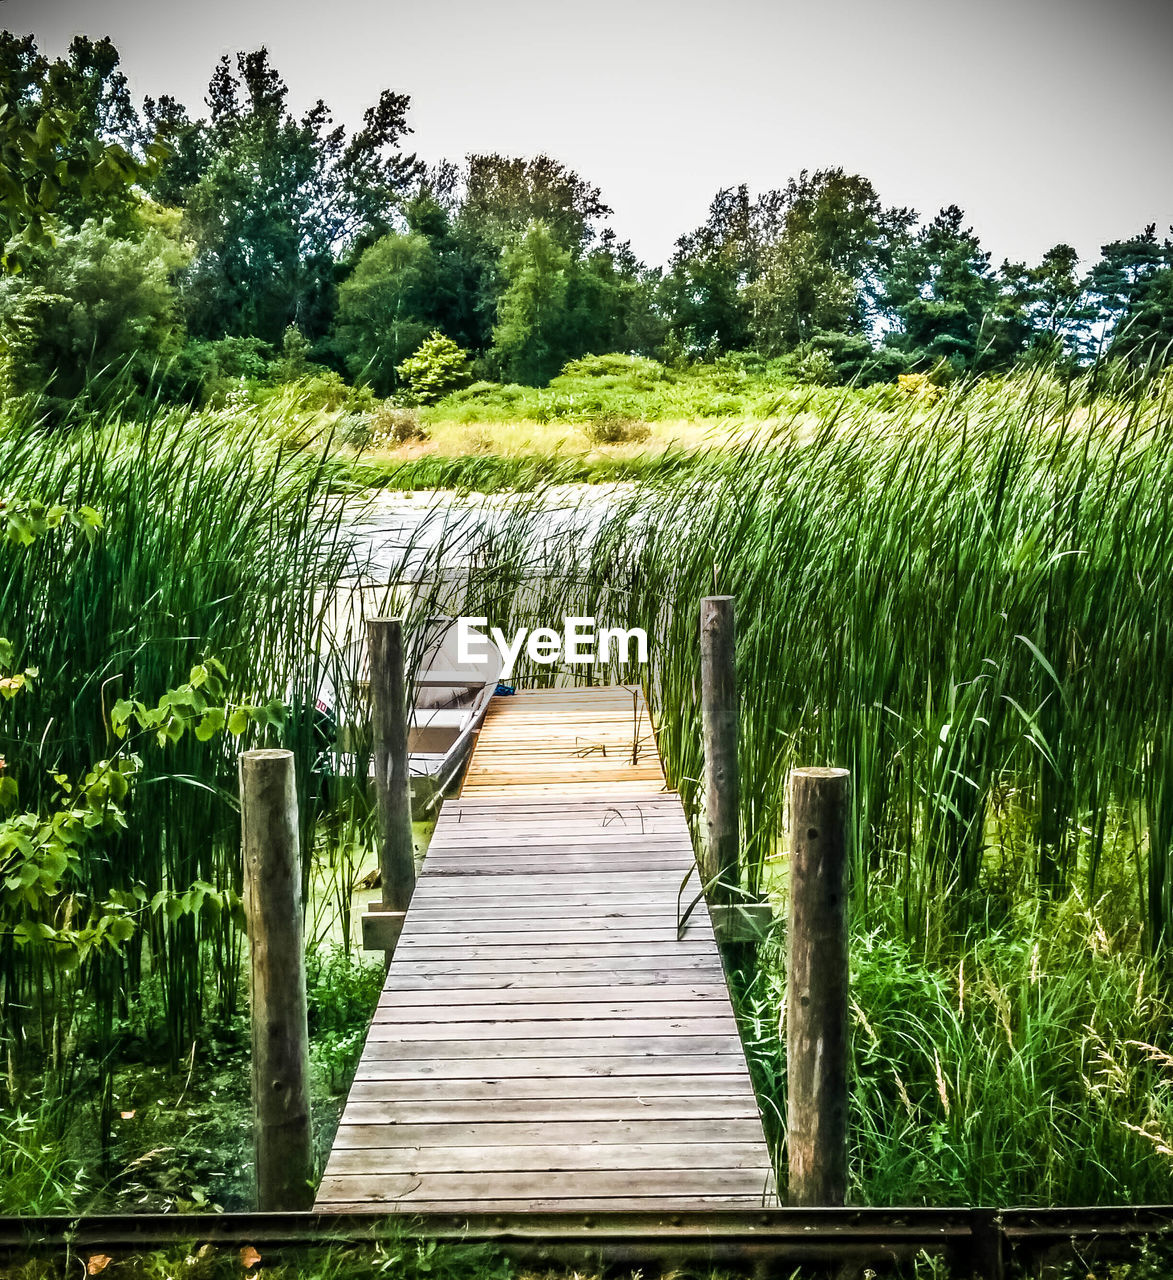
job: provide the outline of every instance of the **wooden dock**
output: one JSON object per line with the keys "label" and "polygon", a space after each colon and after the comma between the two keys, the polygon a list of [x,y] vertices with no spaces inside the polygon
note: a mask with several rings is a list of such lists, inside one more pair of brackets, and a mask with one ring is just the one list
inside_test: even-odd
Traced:
{"label": "wooden dock", "polygon": [[677,892],[694,859],[684,813],[675,793],[667,791],[646,705],[638,689],[609,687],[529,692],[494,699],[471,759],[460,797],[444,804],[370,1030],[317,1198],[318,1211],[479,1213],[750,1207],[777,1203],[772,1170],[711,924],[702,904],[677,940]]}

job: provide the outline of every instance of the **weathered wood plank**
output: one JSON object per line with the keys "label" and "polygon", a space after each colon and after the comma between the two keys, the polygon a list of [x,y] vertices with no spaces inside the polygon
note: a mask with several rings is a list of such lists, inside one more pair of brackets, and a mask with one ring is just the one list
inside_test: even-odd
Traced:
{"label": "weathered wood plank", "polygon": [[[414,1079],[479,1080],[489,1076],[499,1079],[536,1078],[642,1077],[669,1074],[726,1075],[736,1062],[733,1055],[674,1053],[667,1050],[662,1053],[624,1056],[592,1052],[546,1058],[524,1057],[498,1059],[490,1063],[473,1058],[447,1060],[400,1058],[390,1054],[381,1058],[364,1055],[355,1074],[358,1081]],[[574,1042],[573,1049],[580,1050],[582,1042]]]}
{"label": "weathered wood plank", "polygon": [[429,1010],[449,1001],[453,1008],[477,1008],[481,1006],[496,1006],[503,1017],[505,1009],[513,1005],[536,1007],[569,1003],[580,1006],[621,1002],[625,1006],[635,1007],[644,1002],[687,1002],[693,1007],[706,1007],[711,1001],[727,1009],[726,994],[722,986],[716,983],[626,985],[613,992],[604,985],[564,985],[557,988],[514,986],[490,988],[456,982],[444,983],[442,989],[444,1001],[438,999],[440,987],[386,987],[375,1014],[375,1021],[385,1012],[395,1014],[415,1008]]}
{"label": "weathered wood plank", "polygon": [[605,1196],[638,1199],[660,1196],[691,1200],[692,1195],[712,1194],[718,1187],[723,1195],[759,1196],[767,1191],[771,1181],[764,1169],[739,1170],[685,1170],[496,1172],[481,1174],[447,1174],[335,1175],[328,1172],[319,1191],[319,1200],[368,1200],[375,1204],[403,1204],[414,1210],[420,1200],[476,1201],[481,1198],[530,1202],[538,1198],[550,1200]]}
{"label": "weathered wood plank", "polygon": [[385,982],[385,989],[392,990],[398,982],[473,976],[504,975],[511,981],[531,977],[542,984],[551,976],[563,984],[571,974],[574,982],[616,981],[650,982],[649,971],[663,972],[663,981],[680,981],[684,977],[715,981],[724,977],[718,957],[665,951],[652,955],[605,955],[592,948],[589,955],[565,957],[498,957],[494,959],[405,959],[394,965]]}
{"label": "weathered wood plank", "polygon": [[463,1135],[476,1122],[491,1113],[494,1133],[498,1125],[513,1128],[509,1122],[562,1123],[581,1143],[595,1140],[584,1135],[591,1121],[601,1123],[608,1133],[620,1122],[650,1123],[665,1122],[658,1138],[646,1140],[684,1140],[683,1124],[699,1121],[701,1137],[712,1134],[709,1120],[758,1122],[759,1113],[753,1095],[730,1097],[702,1093],[695,1098],[678,1095],[666,1097],[623,1097],[544,1099],[494,1099],[489,1109],[483,1100],[436,1099],[432,1100],[349,1101],[346,1114],[346,1131],[340,1130],[334,1146],[350,1144],[350,1126],[383,1126],[395,1131],[370,1145],[401,1146],[399,1131],[404,1125],[455,1125]]}
{"label": "weathered wood plank", "polygon": [[434,1062],[475,1058],[483,1063],[491,1059],[534,1058],[599,1055],[652,1057],[658,1054],[685,1055],[693,1053],[711,1057],[722,1054],[740,1055],[741,1043],[736,1035],[709,1034],[695,1035],[666,1032],[656,1035],[609,1037],[536,1038],[524,1040],[509,1038],[447,1041],[432,1039],[386,1041],[369,1036],[364,1048],[364,1059],[374,1061],[386,1058],[404,1061],[411,1059],[429,1059]]}
{"label": "weathered wood plank", "polygon": [[517,960],[531,957],[534,949],[539,947],[545,953],[544,962],[549,963],[551,959],[594,958],[604,963],[610,958],[638,957],[667,960],[705,959],[707,949],[703,944],[687,939],[679,943],[665,941],[625,942],[607,943],[603,940],[587,940],[570,943],[543,941],[540,935],[524,945],[490,945],[481,941],[451,947],[422,945],[400,946],[405,958],[433,960],[455,959],[464,960]]}
{"label": "weathered wood plank", "polygon": [[[570,1197],[564,1199],[528,1198],[524,1206],[526,1213],[599,1212],[665,1212],[709,1208],[751,1208],[777,1204],[777,1193],[772,1190],[766,1195],[730,1196],[690,1194],[682,1197],[658,1196],[635,1198],[622,1196]],[[405,1211],[415,1214],[460,1212],[493,1213],[517,1213],[518,1201],[477,1197],[475,1201],[463,1201],[456,1205],[449,1199],[435,1200],[413,1199]],[[334,1198],[334,1192],[323,1193],[320,1189],[317,1211],[339,1213],[399,1212],[398,1206],[364,1200]]]}
{"label": "weathered wood plank", "polygon": [[760,1142],[752,1141],[741,1143],[636,1143],[589,1148],[578,1145],[537,1145],[508,1148],[488,1148],[481,1146],[415,1146],[335,1149],[330,1158],[329,1169],[330,1176],[380,1174],[387,1170],[389,1157],[398,1170],[411,1173],[574,1171],[691,1169],[755,1170],[764,1175]]}
{"label": "weathered wood plank", "polygon": [[398,951],[407,958],[417,950],[436,950],[442,948],[449,954],[466,947],[492,947],[507,950],[521,949],[524,955],[530,948],[557,945],[564,948],[579,944],[617,946],[671,945],[703,954],[707,940],[687,936],[677,943],[675,926],[665,924],[656,927],[632,928],[601,922],[586,930],[532,931],[472,931],[448,934],[431,932],[411,933],[405,930],[400,939]]}
{"label": "weathered wood plank", "polygon": [[643,1075],[636,1080],[628,1076],[516,1077],[485,1077],[474,1079],[439,1079],[433,1078],[356,1081],[350,1091],[349,1102],[428,1102],[489,1101],[494,1104],[493,1115],[500,1103],[526,1099],[580,1101],[605,1098],[637,1103],[660,1098],[682,1097],[690,1100],[701,1095],[755,1101],[747,1072],[731,1063],[726,1074]]}
{"label": "weathered wood plank", "polygon": [[495,1041],[507,1035],[510,1043],[526,1047],[535,1041],[579,1039],[685,1036],[737,1036],[736,1024],[732,1016],[694,1016],[675,1017],[585,1018],[518,1020],[503,1023],[493,1020],[411,1022],[399,1021],[373,1021],[368,1032],[367,1046],[383,1041],[405,1047],[420,1042]]}
{"label": "weathered wood plank", "polygon": [[691,1019],[718,1020],[725,1026],[736,1026],[732,1014],[719,1000],[686,1000],[658,1003],[652,1001],[623,1003],[598,1001],[575,1003],[528,1002],[466,1003],[461,993],[454,992],[451,997],[462,1002],[453,1004],[403,1004],[381,1001],[371,1025],[388,1024],[393,1027],[405,1027],[419,1024],[522,1023],[546,1025],[571,1021],[595,1023],[621,1021],[624,1033],[631,1029],[631,1020]]}
{"label": "weathered wood plank", "polygon": [[[741,1117],[659,1120],[651,1117],[628,1120],[611,1118],[574,1120],[517,1119],[480,1123],[470,1122],[457,1114],[449,1121],[429,1123],[396,1123],[379,1120],[340,1124],[334,1147],[338,1149],[378,1147],[468,1145],[489,1147],[575,1143],[581,1146],[692,1141],[725,1142],[755,1142],[760,1135],[760,1121],[755,1113]],[[367,1112],[395,1104],[361,1104]]]}

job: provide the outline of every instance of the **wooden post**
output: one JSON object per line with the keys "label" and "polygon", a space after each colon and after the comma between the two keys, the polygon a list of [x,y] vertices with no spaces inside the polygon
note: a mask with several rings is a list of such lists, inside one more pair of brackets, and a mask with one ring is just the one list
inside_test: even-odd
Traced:
{"label": "wooden post", "polygon": [[408,718],[402,621],[397,618],[368,619],[367,628],[370,663],[371,708],[374,733],[375,786],[380,822],[379,862],[382,881],[382,902],[385,910],[406,911],[414,888],[415,874],[408,753]]}
{"label": "wooden post", "polygon": [[252,750],[239,757],[245,896],[251,964],[252,1081],[257,1202],[259,1211],[303,1210],[313,1206],[313,1147],[309,1092],[308,1030],[302,926],[298,812],[293,753],[285,750]]}
{"label": "wooden post", "polygon": [[706,832],[703,873],[706,884],[719,876],[721,883],[714,887],[712,899],[717,902],[730,902],[736,896],[731,887],[738,885],[740,841],[739,820],[738,710],[735,664],[734,598],[730,596],[703,597],[700,608],[701,665]]}
{"label": "wooden post", "polygon": [[848,942],[846,900],[846,876],[850,790],[850,773],[844,769],[809,768],[793,770],[790,777],[791,851],[789,869],[790,908],[786,999],[789,1184],[789,1204],[799,1207],[843,1205],[846,1193],[847,1163]]}

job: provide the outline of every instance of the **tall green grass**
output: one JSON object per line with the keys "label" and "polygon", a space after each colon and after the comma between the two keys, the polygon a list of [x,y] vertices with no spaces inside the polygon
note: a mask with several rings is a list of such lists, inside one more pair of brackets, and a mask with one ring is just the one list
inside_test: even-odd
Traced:
{"label": "tall green grass", "polygon": [[[960,940],[952,957],[927,960],[883,923],[857,930],[852,939],[851,1200],[868,1204],[1030,1204],[1153,1203],[1166,1201],[1173,1168],[1173,1002],[1152,961],[1140,954],[1128,930],[1110,937],[1097,913],[1074,898],[1042,920],[1036,903],[1029,918],[991,933],[977,931]],[[763,950],[755,970],[736,985],[748,1057],[766,1108],[767,1129],[784,1157],[785,1069],[783,941],[777,937]],[[887,907],[899,908],[890,890],[883,891]]]}
{"label": "tall green grass", "polygon": [[[923,947],[978,924],[991,929],[1008,919],[1023,885],[1056,898],[1077,885],[1091,902],[1112,886],[1118,911],[1141,911],[1148,947],[1157,952],[1173,926],[1173,444],[1167,393],[1108,403],[1040,379],[956,388],[932,404],[910,404],[901,416],[876,419],[848,397],[814,430],[787,423],[750,447],[621,492],[593,535],[543,530],[539,504],[519,507],[469,597],[494,622],[541,624],[574,613],[648,630],[653,645],[648,679],[670,777],[694,814],[699,806],[700,749],[696,627],[699,599],[716,591],[737,597],[745,888],[767,890],[783,824],[787,769],[798,763],[847,766],[855,783],[855,907],[866,921],[874,884],[899,886],[903,935]],[[522,675],[555,679],[547,666]]]}
{"label": "tall green grass", "polygon": [[[56,787],[54,773],[73,777],[117,748],[109,728],[109,709],[120,696],[150,701],[186,680],[189,669],[207,654],[225,663],[231,700],[252,705],[280,698],[290,709],[279,741],[296,751],[306,829],[315,820],[313,708],[324,639],[325,603],[349,570],[342,501],[329,495],[330,465],[314,451],[284,444],[280,423],[163,411],[139,420],[112,418],[102,425],[51,434],[26,418],[0,425],[0,496],[94,506],[105,525],[93,541],[60,529],[26,547],[0,546],[0,633],[16,643],[19,662],[41,670],[30,691],[2,706],[0,748],[9,774],[19,779],[21,808],[42,809]],[[163,1023],[156,1033],[176,1064],[210,1012],[204,999],[210,982],[220,1011],[230,1010],[237,997],[241,935],[222,891],[241,891],[234,754],[245,742],[225,736],[201,743],[190,734],[163,749],[148,739],[136,745],[143,761],[128,827],[85,858],[71,901],[81,913],[117,894],[138,893],[137,932],[118,952],[106,948],[88,957],[80,974],[67,971],[43,949],[0,936],[0,1005],[11,1072],[17,1078],[22,1061],[60,1053],[82,1032],[109,1049],[145,971],[161,980]],[[210,885],[217,893],[180,901],[191,886]],[[174,905],[150,909],[159,893],[174,898]]]}
{"label": "tall green grass", "polygon": [[[518,505],[471,581],[467,607],[503,627],[553,625],[568,614],[649,631],[650,665],[603,672],[522,664],[520,681],[644,680],[650,693],[669,777],[695,821],[702,810],[698,603],[708,593],[736,596],[741,706],[742,888],[785,905],[786,774],[795,764],[843,765],[853,772],[853,1197],[875,1202],[1074,1202],[1164,1199],[1173,1176],[1173,1040],[1169,960],[1173,929],[1173,438],[1167,389],[1151,387],[1122,402],[1037,377],[959,387],[881,419],[847,395],[813,429],[795,418],[738,453],[711,454],[693,470],[618,489],[601,519],[597,502],[571,527],[552,525],[542,494]],[[784,1168],[784,939],[776,939],[742,978],[742,1027]]]}

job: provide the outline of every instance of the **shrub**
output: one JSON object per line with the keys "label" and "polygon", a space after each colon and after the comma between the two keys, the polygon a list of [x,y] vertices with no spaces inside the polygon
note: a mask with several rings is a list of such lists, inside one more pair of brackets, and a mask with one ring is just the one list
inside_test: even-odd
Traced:
{"label": "shrub", "polygon": [[323,370],[297,381],[296,388],[298,397],[304,409],[331,411],[347,406],[358,408],[359,406],[351,405],[352,391],[343,378],[335,370]]}
{"label": "shrub", "polygon": [[646,423],[619,413],[604,413],[594,418],[584,426],[584,431],[590,441],[595,444],[639,443],[645,441],[651,434],[650,428]]}
{"label": "shrub", "polygon": [[920,373],[910,373],[897,375],[897,386],[903,395],[912,399],[932,401],[940,397],[942,393],[942,388],[934,383],[928,374]]}
{"label": "shrub", "polygon": [[283,336],[281,356],[274,360],[270,367],[270,376],[277,382],[293,382],[318,371],[320,367],[311,361],[310,355],[312,348],[308,340],[297,326],[291,324],[286,329]]}
{"label": "shrub", "polygon": [[645,357],[620,353],[610,353],[601,355],[588,355],[567,362],[560,373],[563,378],[607,378],[618,379],[639,386],[650,386],[670,380],[672,376],[669,370],[655,360]]}
{"label": "shrub", "polygon": [[395,369],[398,376],[406,385],[407,393],[411,400],[419,404],[432,404],[450,391],[466,385],[472,380],[468,353],[438,330],[434,330],[410,357]]}
{"label": "shrub", "polygon": [[418,414],[414,408],[394,405],[390,402],[383,402],[370,418],[372,444],[399,446],[415,441],[428,440],[429,434],[420,421]]}

